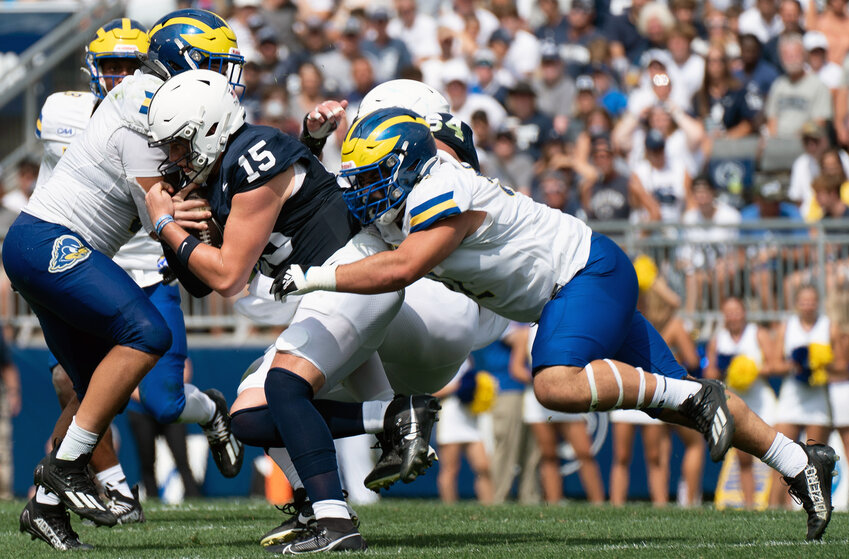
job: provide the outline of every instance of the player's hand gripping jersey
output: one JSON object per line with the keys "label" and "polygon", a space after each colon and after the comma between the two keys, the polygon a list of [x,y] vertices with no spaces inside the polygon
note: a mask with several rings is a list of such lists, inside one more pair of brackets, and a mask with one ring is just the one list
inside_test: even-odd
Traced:
{"label": "player's hand gripping jersey", "polygon": [[[135,177],[154,177],[159,175],[159,166],[168,156],[162,149],[148,147],[146,115],[150,99],[163,81],[156,77],[136,72],[133,76],[129,76],[109,93],[95,112],[82,135],[74,141],[62,156],[49,179],[39,184],[24,211],[42,220],[62,225],[79,234],[95,248],[110,257],[137,232],[148,219],[144,204],[144,191],[135,181]],[[42,121],[42,138],[46,132]],[[145,229],[152,229],[149,223]]]}
{"label": "player's hand gripping jersey", "polygon": [[409,234],[429,228],[440,220],[467,211],[481,211],[487,214],[478,230],[462,241],[459,247],[435,268],[429,276],[444,283],[452,289],[466,294],[497,313],[513,320],[528,322],[537,320],[543,307],[556,291],[585,266],[589,255],[591,230],[578,219],[533,201],[528,197],[514,192],[460,164],[446,153],[439,151],[439,160],[408,195],[401,231],[396,225],[378,226],[384,239],[397,246]]}

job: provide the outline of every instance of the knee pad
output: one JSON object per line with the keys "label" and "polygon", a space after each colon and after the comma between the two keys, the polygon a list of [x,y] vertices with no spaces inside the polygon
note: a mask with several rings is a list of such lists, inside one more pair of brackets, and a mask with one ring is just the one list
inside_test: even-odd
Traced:
{"label": "knee pad", "polygon": [[155,307],[145,298],[140,304],[136,304],[133,308],[125,309],[125,315],[123,319],[123,324],[119,325],[115,340],[118,345],[125,345],[146,353],[162,356],[166,354],[172,345],[172,334],[166,321]]}
{"label": "knee pad", "polygon": [[178,386],[170,387],[165,387],[159,386],[144,388],[140,387],[139,391],[140,401],[147,412],[158,422],[164,424],[174,423],[181,415],[185,407],[186,402],[184,393],[182,387],[182,383]]}

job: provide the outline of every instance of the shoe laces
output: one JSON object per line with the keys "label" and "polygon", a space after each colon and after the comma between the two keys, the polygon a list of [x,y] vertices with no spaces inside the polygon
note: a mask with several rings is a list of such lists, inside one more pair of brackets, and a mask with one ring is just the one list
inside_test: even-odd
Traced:
{"label": "shoe laces", "polygon": [[224,416],[220,411],[217,410],[211,422],[204,429],[205,433],[210,441],[222,444],[228,442],[229,438],[229,434]]}
{"label": "shoe laces", "polygon": [[712,420],[708,415],[711,407],[710,399],[706,397],[706,390],[701,396],[697,394],[690,397],[684,403],[690,413],[690,419],[695,423],[698,430],[702,433],[709,432]]}
{"label": "shoe laces", "polygon": [[80,488],[85,492],[95,496],[97,495],[97,490],[92,480],[88,474],[86,468],[65,467],[57,466],[58,474],[66,483]]}

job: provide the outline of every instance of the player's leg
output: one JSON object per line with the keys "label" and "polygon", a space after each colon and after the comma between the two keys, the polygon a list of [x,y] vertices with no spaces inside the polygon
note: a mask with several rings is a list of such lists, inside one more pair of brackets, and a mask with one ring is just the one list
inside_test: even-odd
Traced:
{"label": "player's leg", "polygon": [[668,426],[655,423],[642,425],[642,432],[643,448],[650,496],[652,503],[655,507],[665,506],[669,500],[669,458],[671,447]]}
{"label": "player's leg", "polygon": [[603,503],[605,498],[603,483],[599,466],[592,452],[592,441],[587,432],[587,426],[584,420],[558,424],[564,439],[570,443],[575,453],[575,458],[580,463],[579,476],[588,501],[595,504]]}
{"label": "player's leg", "polygon": [[610,500],[612,505],[619,506],[624,505],[627,499],[630,475],[630,468],[633,450],[633,446],[636,430],[636,425],[629,423],[612,422],[612,432],[613,454],[610,476]]}

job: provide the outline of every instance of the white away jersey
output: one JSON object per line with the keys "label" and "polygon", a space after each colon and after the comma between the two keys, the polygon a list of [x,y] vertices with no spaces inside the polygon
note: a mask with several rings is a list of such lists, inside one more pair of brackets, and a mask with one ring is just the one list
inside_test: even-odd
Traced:
{"label": "white away jersey", "polygon": [[[36,127],[36,136],[41,140],[44,152],[37,181],[37,189],[50,178],[61,157],[75,138],[80,137],[88,124],[97,99],[91,92],[68,91],[51,94],[43,106]],[[145,231],[141,230],[115,254],[113,260],[120,266],[143,288],[158,283],[162,278],[158,271],[162,252],[161,246],[148,235]]]}
{"label": "white away jersey", "polygon": [[42,220],[63,225],[85,238],[92,246],[110,257],[140,229],[143,222],[148,230],[152,229],[144,204],[144,191],[133,181],[137,177],[159,177],[159,165],[166,159],[167,153],[161,148],[150,148],[147,143],[146,128],[147,109],[151,98],[163,81],[153,76],[136,72],[111,91],[93,114],[86,129],[69,147],[56,166],[53,175],[36,189],[24,211]]}
{"label": "white away jersey", "polygon": [[388,243],[398,244],[411,233],[426,229],[441,219],[467,211],[482,211],[488,215],[477,231],[462,241],[459,247],[432,271],[429,276],[474,299],[481,305],[505,317],[522,322],[535,322],[557,286],[566,284],[587,263],[590,247],[591,229],[579,220],[513,191],[459,163],[446,153],[439,151],[439,160],[429,174],[418,183],[407,198],[402,232],[395,226],[379,228]]}

